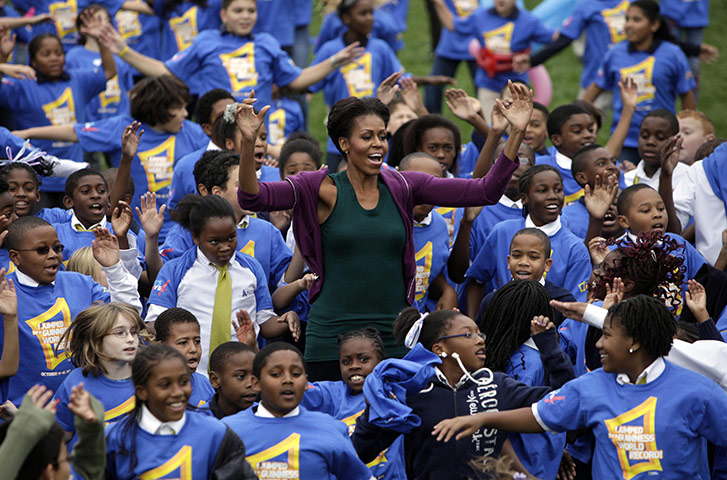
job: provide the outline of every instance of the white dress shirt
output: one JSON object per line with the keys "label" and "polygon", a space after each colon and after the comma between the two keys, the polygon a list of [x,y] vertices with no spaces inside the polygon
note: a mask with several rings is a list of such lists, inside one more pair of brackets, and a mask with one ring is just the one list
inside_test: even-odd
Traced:
{"label": "white dress shirt", "polygon": [[[266,418],[277,418],[267,409],[266,409],[262,403],[259,403],[256,411],[254,412],[255,416]],[[283,416],[282,418],[294,417],[300,414],[300,409],[298,405],[295,408]]]}
{"label": "white dress shirt", "polygon": [[542,226],[536,226],[533,221],[530,215],[527,215],[525,222],[525,228],[535,228],[540,230],[544,233],[549,237],[554,236],[561,228],[561,223],[560,216],[554,221],[550,223],[546,224]]}
{"label": "white dress shirt", "polygon": [[158,435],[173,435],[178,434],[186,423],[186,412],[183,414],[181,419],[177,421],[167,422],[163,422],[155,417],[145,404],[142,404],[139,422],[139,427],[148,433]]}
{"label": "white dress shirt", "polygon": [[[642,159],[635,169],[628,172],[624,173],[624,181],[627,186],[629,186],[640,183],[650,186],[658,191],[660,175],[661,168],[657,169],[653,176],[649,177],[645,171],[645,163]],[[684,179],[689,167],[680,161],[674,169],[672,176],[672,189],[675,189],[681,182]]]}

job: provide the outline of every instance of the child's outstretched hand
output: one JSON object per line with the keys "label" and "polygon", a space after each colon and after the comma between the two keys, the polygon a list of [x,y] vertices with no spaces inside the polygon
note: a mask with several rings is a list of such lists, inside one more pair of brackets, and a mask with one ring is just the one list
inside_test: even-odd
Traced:
{"label": "child's outstretched hand", "polygon": [[298,283],[301,290],[302,291],[308,290],[310,287],[312,283],[317,277],[317,275],[313,273],[307,273],[301,278],[297,280]]}
{"label": "child's outstretched hand", "polygon": [[383,103],[387,105],[391,103],[400,89],[398,82],[402,75],[402,72],[395,72],[385,79],[378,87],[376,93],[376,97]]}
{"label": "child's outstretched hand", "polygon": [[495,100],[498,109],[513,128],[520,131],[525,131],[530,120],[533,107],[533,94],[531,89],[525,85],[519,83],[515,84],[508,80],[508,88],[511,94],[512,99],[508,105],[500,99]]}
{"label": "child's outstretched hand", "polygon": [[300,339],[300,321],[299,317],[297,313],[293,311],[289,311],[279,316],[277,320],[278,323],[287,323],[289,329],[293,337],[296,342]]}
{"label": "child's outstretched hand", "polygon": [[635,81],[632,77],[622,77],[619,81],[619,86],[622,103],[624,107],[628,107],[635,109],[637,105],[638,101],[638,89],[637,85]]}
{"label": "child's outstretched hand", "polygon": [[80,15],[81,23],[80,32],[94,38],[98,38],[101,32],[101,27],[104,25],[103,18],[104,13],[100,9],[98,10],[84,9]]}
{"label": "child's outstretched hand", "polygon": [[254,89],[243,102],[237,105],[237,109],[235,113],[235,122],[244,139],[248,141],[254,141],[261,126],[264,122],[265,116],[270,107],[269,104],[263,107],[258,114],[254,114],[253,105],[257,100],[254,96]]}
{"label": "child's outstretched hand", "polygon": [[611,287],[607,282],[605,286],[606,290],[606,294],[603,301],[602,308],[607,309],[616,304],[620,303],[623,298],[624,292],[624,283],[620,277],[614,277]]}
{"label": "child's outstretched hand", "polygon": [[686,293],[686,304],[699,323],[702,323],[710,318],[706,305],[707,297],[705,288],[696,280],[690,279],[688,282],[688,290]]}
{"label": "child's outstretched hand", "polygon": [[140,197],[140,207],[136,207],[136,212],[142,227],[148,238],[154,237],[158,237],[164,222],[164,215],[166,208],[166,204],[164,204],[157,210],[156,205],[157,197],[156,193],[148,192]]}
{"label": "child's outstretched hand", "polygon": [[128,46],[119,32],[110,23],[104,23],[99,30],[98,41],[105,47],[109,49],[113,54],[118,55]]}
{"label": "child's outstretched hand", "polygon": [[417,115],[423,115],[428,113],[425,107],[420,93],[419,92],[416,82],[410,77],[403,77],[398,81],[401,89],[401,94],[404,101]]}
{"label": "child's outstretched hand", "polygon": [[[497,105],[495,105],[491,113],[491,131],[498,136],[502,136],[506,131],[509,124],[507,120],[503,115]],[[505,100],[504,105],[509,106],[510,102]]]}
{"label": "child's outstretched hand", "polygon": [[44,410],[54,413],[56,412],[57,401],[52,400],[53,392],[45,386],[36,384],[28,390],[27,394],[30,398],[32,404],[38,408]]}
{"label": "child's outstretched hand", "polygon": [[588,249],[591,257],[592,265],[599,265],[603,262],[610,251],[606,245],[606,239],[602,237],[595,237],[590,240],[588,244]]}
{"label": "child's outstretched hand", "polygon": [[547,316],[541,316],[535,316],[531,321],[531,327],[530,325],[531,335],[533,336],[551,329],[554,328],[554,325]]}
{"label": "child's outstretched hand", "polygon": [[117,206],[112,213],[111,221],[114,233],[118,237],[125,238],[131,225],[133,218],[133,212],[129,204],[123,201],[119,201]]}
{"label": "child's outstretched hand", "polygon": [[248,312],[242,309],[236,312],[237,321],[233,320],[232,324],[236,334],[237,339],[242,343],[246,344],[257,351],[257,340],[253,324]]}
{"label": "child's outstretched hand", "polygon": [[18,408],[9,400],[5,401],[7,402],[0,404],[0,419],[1,419],[7,422],[14,418],[18,410]]}
{"label": "child's outstretched hand", "polygon": [[472,435],[483,426],[482,412],[478,414],[462,416],[444,420],[438,423],[434,428],[432,434],[438,442],[442,441],[447,442],[454,436],[456,441]]}
{"label": "child's outstretched hand", "polygon": [[589,215],[598,220],[603,220],[606,214],[613,203],[618,193],[618,179],[613,175],[604,180],[600,175],[596,175],[593,190],[588,184],[584,188],[584,201]]}
{"label": "child's outstretched hand", "polygon": [[98,228],[93,231],[95,236],[92,247],[94,257],[99,264],[103,267],[110,267],[116,265],[120,259],[118,239],[105,228]]}
{"label": "child's outstretched hand", "polygon": [[447,106],[456,117],[464,121],[471,122],[477,115],[470,96],[462,89],[453,89],[446,90],[445,94]]}
{"label": "child's outstretched hand", "polygon": [[683,139],[679,133],[669,139],[662,148],[661,155],[661,171],[660,175],[667,177],[671,177],[672,173],[679,162],[679,154],[682,145]]}
{"label": "child's outstretched hand", "polygon": [[37,78],[35,69],[26,65],[22,65],[2,63],[0,66],[0,74],[9,76],[10,77],[23,80],[24,79],[32,80],[37,82]]}
{"label": "child's outstretched hand", "polygon": [[0,314],[4,315],[4,320],[8,321],[14,318],[17,322],[17,297],[14,282],[6,278],[5,273],[5,268],[0,269]]}
{"label": "child's outstretched hand", "polygon": [[90,393],[83,388],[84,384],[82,382],[72,388],[71,394],[68,405],[68,409],[76,416],[89,423],[96,422],[96,415],[92,407],[90,399]]}
{"label": "child's outstretched hand", "polygon": [[13,51],[16,43],[16,38],[17,38],[15,33],[10,34],[7,27],[3,25],[0,29],[0,54],[3,60],[7,59]]}
{"label": "child's outstretched hand", "polygon": [[716,61],[719,57],[719,49],[715,46],[708,44],[702,43],[700,47],[699,60],[707,64],[710,64]]}
{"label": "child's outstretched hand", "polygon": [[127,159],[133,159],[136,155],[141,137],[144,132],[141,128],[141,123],[137,121],[134,121],[126,127],[122,135],[122,156]]}

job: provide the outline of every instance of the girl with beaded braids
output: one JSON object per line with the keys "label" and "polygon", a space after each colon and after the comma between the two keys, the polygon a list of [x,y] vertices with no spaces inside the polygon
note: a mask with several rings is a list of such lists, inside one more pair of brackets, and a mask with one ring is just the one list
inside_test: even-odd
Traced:
{"label": "girl with beaded braids", "polygon": [[[430,433],[434,425],[461,412],[469,412],[472,416],[479,412],[514,409],[530,405],[550,392],[551,388],[543,386],[535,387],[518,382],[502,372],[494,372],[485,367],[485,338],[473,320],[456,311],[442,309],[422,316],[412,307],[401,312],[394,324],[394,332],[398,340],[404,342],[413,352],[403,360],[414,361],[414,354],[423,352],[436,355],[441,360],[434,370],[435,374],[425,382],[424,388],[406,396],[405,404],[420,421],[404,429],[394,430],[391,424],[384,426],[377,422],[372,412],[381,412],[385,399],[367,396],[369,405],[358,419],[352,440],[360,458],[365,462],[371,461],[381,451],[402,435],[404,436],[404,453],[407,478],[438,478],[463,479],[476,477],[469,462],[482,457],[499,457],[509,435],[504,429],[482,429],[470,438],[463,439],[455,445],[437,443]],[[553,328],[534,336],[554,386],[558,387],[574,377],[570,361],[553,349],[555,333]],[[383,368],[390,366],[382,364],[372,374],[376,377],[384,376]]]}
{"label": "girl with beaded braids", "polygon": [[445,420],[436,425],[432,433],[438,441],[460,440],[481,429],[502,428],[520,432],[563,432],[585,428],[591,430],[595,438],[592,473],[594,478],[645,478],[650,475],[667,475],[671,478],[710,478],[702,467],[702,450],[704,438],[718,445],[727,445],[727,396],[715,382],[663,359],[671,350],[676,324],[669,310],[660,299],[645,295],[637,295],[611,307],[602,325],[604,334],[598,343],[603,368],[588,373],[568,383],[531,406],[509,411],[487,412]]}

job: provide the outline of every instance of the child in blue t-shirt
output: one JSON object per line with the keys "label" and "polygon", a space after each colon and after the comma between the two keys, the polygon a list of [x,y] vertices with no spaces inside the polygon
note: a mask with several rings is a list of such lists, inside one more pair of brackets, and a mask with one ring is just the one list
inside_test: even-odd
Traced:
{"label": "child in blue t-shirt", "polygon": [[279,152],[288,136],[294,132],[306,130],[306,125],[304,113],[299,103],[291,97],[287,89],[281,89],[273,86],[273,101],[265,119],[266,123],[267,139],[268,144],[275,150],[274,156],[279,156]]}
{"label": "child in blue t-shirt", "polygon": [[587,283],[591,273],[591,263],[589,254],[583,242],[561,225],[560,214],[564,199],[561,177],[559,171],[548,165],[536,165],[528,170],[520,179],[519,187],[523,200],[523,214],[527,216],[520,220],[506,220],[495,226],[467,272],[469,283],[467,289],[467,312],[476,312],[485,293],[510,281],[512,275],[508,268],[507,261],[511,241],[516,232],[526,227],[538,228],[549,236],[552,248],[553,265],[548,274],[548,279],[570,291],[576,299],[585,300]]}
{"label": "child in blue t-shirt", "polygon": [[[322,381],[309,384],[301,403],[306,409],[327,414],[347,425],[350,435],[354,432],[357,418],[365,411],[366,403],[363,393],[363,386],[366,378],[385,357],[383,342],[376,328],[368,327],[343,334],[338,338],[341,381]],[[375,478],[405,479],[403,459],[403,440],[399,439],[367,465]]]}
{"label": "child in blue t-shirt", "polygon": [[182,308],[170,308],[159,315],[156,319],[154,325],[156,339],[159,343],[169,345],[177,350],[185,356],[190,374],[190,381],[192,388],[188,403],[196,408],[200,407],[208,403],[214,392],[207,377],[196,371],[202,356],[202,349],[199,322],[191,312]]}
{"label": "child in blue t-shirt", "polygon": [[[370,36],[386,42],[393,51],[397,52],[403,48],[403,41],[394,20],[384,6],[379,6],[371,10],[373,17],[373,25],[371,29]],[[340,2],[336,11],[328,13],[323,19],[313,47],[314,54],[317,54],[320,49],[328,42],[341,36],[346,32],[347,28],[345,23],[342,19],[341,10],[341,4],[348,3],[343,7],[350,10],[350,6],[355,2]]]}
{"label": "child in blue t-shirt", "polygon": [[637,105],[628,135],[625,140],[621,158],[637,162],[636,151],[638,135],[638,128],[645,114],[660,107],[674,113],[676,96],[680,96],[683,109],[697,109],[693,90],[696,85],[685,56],[679,47],[669,41],[668,27],[659,15],[659,4],[651,0],[640,0],[627,7],[626,22],[630,27],[626,29],[626,40],[613,46],[606,54],[599,69],[596,81],[589,86],[584,95],[585,100],[592,102],[601,91],[610,90],[614,91],[612,133],[620,117],[623,105],[617,90],[620,79],[627,76],[635,80],[638,88]]}
{"label": "child in blue t-shirt", "polygon": [[152,345],[140,350],[132,364],[132,378],[135,390],[135,407],[122,420],[113,424],[106,432],[107,465],[107,478],[120,479],[143,478],[170,474],[178,477],[201,478],[214,478],[218,471],[236,471],[240,478],[248,480],[256,477],[245,460],[245,447],[239,437],[223,424],[208,415],[189,409],[188,402],[192,388],[187,362],[183,355],[169,345]]}
{"label": "child in blue t-shirt", "polygon": [[296,348],[284,342],[276,342],[267,346],[257,354],[253,363],[254,381],[260,391],[260,403],[235,415],[223,418],[223,422],[245,440],[248,461],[259,477],[265,478],[274,473],[291,478],[341,479],[369,480],[372,474],[357,456],[349,438],[347,425],[322,413],[311,411],[300,405],[308,385],[302,353]]}
{"label": "child in blue t-shirt", "polygon": [[37,216],[52,224],[62,223],[70,220],[72,213],[66,209],[58,208],[44,208],[36,211],[35,205],[40,199],[40,193],[39,188],[42,183],[41,175],[50,175],[51,171],[46,162],[39,162],[32,165],[25,162],[10,162],[0,167],[0,177],[8,183],[10,192],[15,199],[14,212],[17,217],[32,215]]}
{"label": "child in blue t-shirt", "polygon": [[259,398],[259,393],[253,383],[253,375],[252,371],[254,358],[257,351],[257,345],[250,346],[242,342],[225,342],[217,347],[210,356],[209,367],[209,381],[215,392],[208,403],[208,407],[213,416],[219,419],[233,415],[252,406]]}
{"label": "child in blue t-shirt", "polygon": [[30,386],[40,383],[55,391],[72,368],[67,351],[59,349],[61,336],[78,313],[98,301],[106,303],[111,300],[128,303],[141,310],[135,279],[130,277],[119,260],[118,246],[115,238],[106,229],[100,228],[94,231],[96,238],[94,251],[96,260],[101,264],[109,282],[109,290],[94,282],[90,277],[73,272],[59,271],[63,248],[53,227],[42,219],[32,216],[25,216],[14,221],[10,226],[4,243],[17,270],[7,277],[14,282],[18,300],[18,317],[26,320],[19,323],[19,346],[23,353],[16,375],[3,382],[1,387],[5,399],[17,404]]}
{"label": "child in blue t-shirt", "polygon": [[[709,0],[660,0],[659,5],[661,14],[665,18],[673,36],[678,40],[682,40],[692,44],[702,44],[704,29],[709,25]],[[700,61],[698,56],[689,56],[688,59],[692,71],[698,84],[700,69]]]}
{"label": "child in blue t-shirt", "polygon": [[271,103],[272,85],[287,86],[295,90],[304,89],[321,80],[338,67],[351,61],[358,51],[355,44],[333,53],[328,61],[301,70],[291,62],[288,55],[273,36],[263,33],[252,34],[258,16],[256,0],[223,0],[220,14],[224,28],[205,30],[188,41],[192,43],[172,57],[166,57],[164,62],[143,55],[129,48],[119,34],[112,29],[107,29],[108,43],[116,54],[144,75],[153,76],[172,74],[188,84],[192,93],[200,95],[213,88],[221,88],[230,91],[240,102],[254,90],[260,108]]}
{"label": "child in blue t-shirt", "polygon": [[[131,10],[122,9],[112,15],[121,37],[134,49],[147,56],[158,59],[161,59],[161,18],[150,11],[144,13]],[[147,5],[144,1],[142,7]],[[134,75],[139,75],[136,71]]]}
{"label": "child in blue t-shirt", "polygon": [[[175,212],[175,220],[191,232],[196,248],[190,248],[181,256],[164,264],[157,277],[148,301],[148,310],[145,322],[152,323],[163,311],[173,307],[182,307],[193,313],[200,323],[202,344],[211,352],[220,344],[231,340],[236,333],[233,329],[233,320],[237,320],[237,311],[244,310],[250,316],[255,337],[260,333],[267,338],[279,336],[290,330],[296,340],[299,335],[299,317],[293,312],[288,312],[279,317],[274,313],[266,276],[259,262],[250,256],[237,251],[237,239],[236,218],[232,207],[228,201],[216,195],[209,195],[205,197],[189,196],[179,203]],[[198,366],[207,371],[208,355],[202,355]]]}
{"label": "child in blue t-shirt", "polygon": [[216,30],[220,27],[220,9],[222,4],[221,0],[169,0],[153,2],[154,13],[161,21],[161,37],[159,59],[166,60],[190,47],[197,36],[202,32],[209,29]]}
{"label": "child in blue t-shirt", "polygon": [[459,439],[482,428],[506,428],[511,431],[528,432],[562,432],[583,429],[589,429],[595,438],[592,473],[594,478],[624,477],[643,478],[662,475],[706,479],[702,463],[704,439],[723,447],[727,442],[727,420],[724,415],[727,404],[727,396],[716,384],[700,375],[674,365],[663,358],[669,353],[676,330],[676,324],[671,313],[662,301],[646,295],[640,295],[617,304],[610,309],[603,325],[603,335],[597,344],[603,367],[573,380],[531,406],[508,412],[489,412],[446,420],[436,425],[433,432],[439,440]]}
{"label": "child in blue t-shirt", "polygon": [[78,314],[61,338],[61,343],[75,369],[71,371],[56,391],[54,396],[58,401],[56,416],[58,422],[65,431],[74,434],[69,447],[75,443],[76,438],[73,414],[69,408],[70,398],[74,387],[82,384],[83,388],[100,400],[105,410],[104,420],[107,425],[115,422],[134,409],[135,400],[131,363],[140,348],[140,336],[145,334],[145,326],[137,311],[129,305],[113,302],[109,304],[92,306]]}

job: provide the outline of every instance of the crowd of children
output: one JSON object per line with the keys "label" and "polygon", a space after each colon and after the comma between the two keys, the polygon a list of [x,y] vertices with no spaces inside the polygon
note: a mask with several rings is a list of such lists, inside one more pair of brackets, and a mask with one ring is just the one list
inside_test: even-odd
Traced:
{"label": "crowd of children", "polygon": [[[430,76],[412,76],[399,57],[411,9],[425,7],[406,0],[45,0],[0,2],[0,287],[0,477],[11,479],[435,479],[727,479],[727,147],[709,116],[712,104],[698,111],[700,62],[713,62],[720,52],[704,42],[709,0],[599,0],[559,2],[572,14],[556,29],[514,0],[425,0],[435,45]],[[568,105],[546,105],[535,101],[528,73],[584,35],[586,44],[579,90]],[[328,107],[326,147],[306,132],[308,103],[321,101]],[[476,91],[447,88],[463,60],[470,71]],[[473,127],[468,137],[441,110]],[[318,37],[309,37],[314,14],[322,17]],[[609,128],[604,146],[596,143],[601,128]]]}

